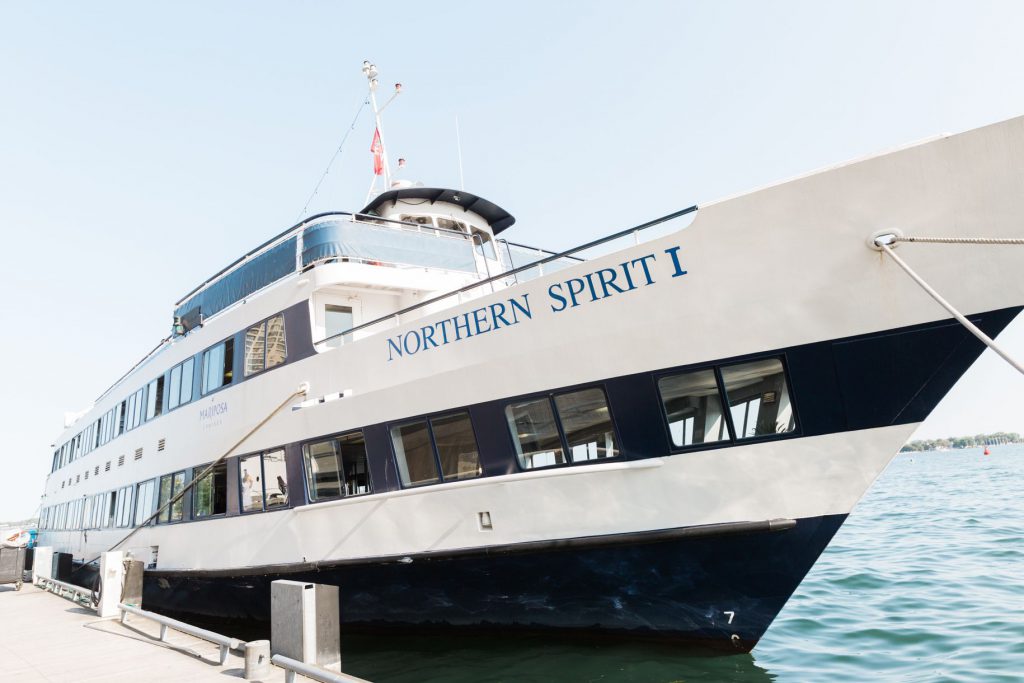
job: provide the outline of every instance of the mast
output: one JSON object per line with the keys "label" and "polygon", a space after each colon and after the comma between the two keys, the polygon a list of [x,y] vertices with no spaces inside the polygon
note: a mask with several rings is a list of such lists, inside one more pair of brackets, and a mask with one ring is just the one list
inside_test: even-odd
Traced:
{"label": "mast", "polygon": [[[394,100],[401,93],[402,83],[396,83],[394,93],[382,106],[378,107],[376,93],[379,84],[378,77],[379,73],[376,66],[367,60],[364,60],[362,70],[368,81],[370,103],[374,112],[376,131],[380,141],[383,170],[384,184],[383,191],[387,191],[390,186],[391,180],[390,168],[382,123],[382,113]],[[367,202],[372,195],[376,185],[376,175],[375,173],[368,195]]]}

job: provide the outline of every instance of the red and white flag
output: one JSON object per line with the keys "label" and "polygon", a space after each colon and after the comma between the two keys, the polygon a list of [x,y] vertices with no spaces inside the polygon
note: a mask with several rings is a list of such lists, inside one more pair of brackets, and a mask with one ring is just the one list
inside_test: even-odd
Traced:
{"label": "red and white flag", "polygon": [[375,134],[370,149],[374,156],[374,175],[382,175],[383,171],[383,149],[379,132],[379,129],[375,129]]}

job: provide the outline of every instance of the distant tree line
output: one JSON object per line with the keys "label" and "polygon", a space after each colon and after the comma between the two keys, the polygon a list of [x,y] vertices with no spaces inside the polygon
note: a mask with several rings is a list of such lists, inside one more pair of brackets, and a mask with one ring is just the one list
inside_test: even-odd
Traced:
{"label": "distant tree line", "polygon": [[920,440],[909,442],[902,448],[900,452],[916,452],[946,449],[958,449],[991,445],[1014,443],[1021,443],[1023,438],[1017,433],[997,432],[990,434],[980,434],[972,436],[953,437],[927,440]]}

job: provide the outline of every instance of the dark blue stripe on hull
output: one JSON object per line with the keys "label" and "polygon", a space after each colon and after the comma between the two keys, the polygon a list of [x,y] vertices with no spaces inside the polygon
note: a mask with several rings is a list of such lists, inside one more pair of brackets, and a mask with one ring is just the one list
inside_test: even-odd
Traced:
{"label": "dark blue stripe on hull", "polygon": [[246,576],[161,573],[146,575],[144,603],[147,608],[179,615],[269,621],[270,582],[280,578],[338,585],[341,590],[341,615],[346,628],[415,630],[454,629],[522,631],[556,630],[570,634],[599,634],[624,639],[665,639],[746,651],[755,645],[842,523],[844,515],[799,519],[794,527],[785,530],[622,543],[512,553],[496,552],[466,556],[431,556]]}

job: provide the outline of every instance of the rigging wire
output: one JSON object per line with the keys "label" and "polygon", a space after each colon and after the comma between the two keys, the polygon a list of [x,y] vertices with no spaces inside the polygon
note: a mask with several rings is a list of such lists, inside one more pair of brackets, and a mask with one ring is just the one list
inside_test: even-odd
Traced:
{"label": "rigging wire", "polygon": [[324,171],[302,209],[296,218],[296,222],[300,221],[306,214],[309,205],[316,196],[322,184],[329,173],[331,167],[341,152],[350,134],[355,127],[357,121],[363,110],[369,103],[369,98],[363,100],[356,113],[349,127],[346,131],[339,145],[332,156]]}

